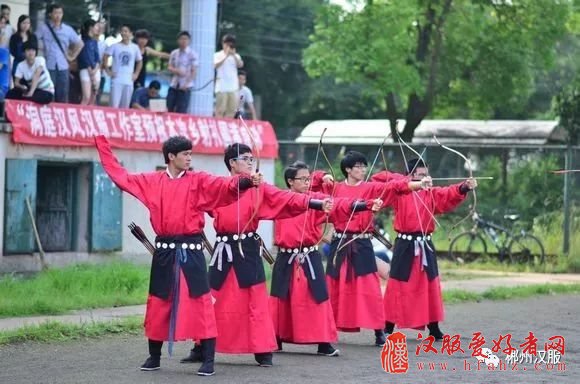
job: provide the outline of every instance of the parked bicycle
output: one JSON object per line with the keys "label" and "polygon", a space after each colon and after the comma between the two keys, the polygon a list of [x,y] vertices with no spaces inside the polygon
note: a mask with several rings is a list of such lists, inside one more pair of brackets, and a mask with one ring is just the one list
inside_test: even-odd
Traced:
{"label": "parked bicycle", "polygon": [[[507,261],[513,263],[526,263],[532,265],[540,265],[545,263],[545,254],[542,242],[536,237],[528,233],[523,228],[517,231],[513,231],[504,227],[482,219],[476,211],[472,217],[474,224],[473,228],[456,236],[450,243],[449,252],[449,258],[454,261],[463,262],[473,261],[482,255],[488,255],[488,248],[486,239],[489,239],[498,251],[498,257],[500,261]],[[504,215],[505,219],[514,223],[519,219],[519,215]]]}

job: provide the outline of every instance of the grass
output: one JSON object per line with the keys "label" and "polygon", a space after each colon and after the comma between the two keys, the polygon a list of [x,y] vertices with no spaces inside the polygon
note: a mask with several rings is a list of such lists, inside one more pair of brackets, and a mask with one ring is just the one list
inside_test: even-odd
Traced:
{"label": "grass", "polygon": [[0,332],[0,345],[4,345],[28,342],[58,342],[87,339],[92,339],[114,334],[135,335],[142,334],[143,320],[141,316],[132,316],[109,322],[100,322],[80,324],[65,324],[58,322],[48,322],[35,326],[27,326],[11,331],[4,331]]}
{"label": "grass", "polygon": [[511,287],[497,287],[489,289],[481,293],[472,292],[463,290],[453,290],[443,291],[443,298],[445,303],[450,304],[454,304],[464,302],[478,302],[484,300],[506,300],[520,298],[524,298],[541,295],[568,294],[576,294],[580,293],[580,284],[539,284],[534,285]]}
{"label": "grass", "polygon": [[35,315],[52,315],[65,313],[71,310],[120,306],[141,304],[145,302],[148,288],[149,274],[149,267],[125,262],[116,262],[100,265],[81,264],[61,269],[53,269],[40,273],[29,279],[8,276],[0,279],[0,318]]}

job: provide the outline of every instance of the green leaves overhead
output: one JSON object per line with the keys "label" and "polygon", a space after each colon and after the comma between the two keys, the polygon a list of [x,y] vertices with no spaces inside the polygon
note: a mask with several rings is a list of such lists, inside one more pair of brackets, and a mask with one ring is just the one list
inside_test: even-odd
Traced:
{"label": "green leaves overhead", "polygon": [[387,107],[389,119],[405,117],[407,121],[403,137],[410,138],[419,122],[432,112],[457,117],[492,117],[495,110],[507,107],[517,109],[523,108],[534,86],[534,72],[548,68],[554,63],[556,43],[566,32],[566,26],[571,14],[570,1],[538,0],[474,0],[470,1],[432,0],[369,1],[362,11],[348,12],[337,6],[325,6],[319,14],[310,46],[305,51],[304,62],[309,76],[331,75],[339,82],[362,83],[392,103]]}

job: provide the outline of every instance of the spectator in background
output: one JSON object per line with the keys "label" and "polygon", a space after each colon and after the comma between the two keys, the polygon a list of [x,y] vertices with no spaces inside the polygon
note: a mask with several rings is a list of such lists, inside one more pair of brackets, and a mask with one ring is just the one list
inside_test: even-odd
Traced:
{"label": "spectator in background", "polygon": [[2,43],[2,47],[7,47],[9,41],[11,37],[14,33],[14,29],[10,23],[10,17],[11,11],[10,7],[6,4],[2,4],[0,7],[0,17],[4,17],[6,21],[6,25],[1,29],[0,33],[4,38]]}
{"label": "spectator in background", "polygon": [[97,40],[99,29],[98,23],[94,20],[88,18],[83,25],[81,33],[84,45],[78,57],[78,63],[82,94],[81,105],[91,105],[95,103],[96,94],[100,83],[100,59]]}
{"label": "spectator in background", "polygon": [[38,48],[33,42],[29,40],[23,46],[25,53],[25,60],[19,63],[16,69],[15,80],[15,86],[7,93],[6,98],[11,99],[27,100],[42,104],[48,104],[53,100],[54,96],[55,88],[50,76],[49,70],[47,70],[45,58],[37,56]]}
{"label": "spectator in background", "polygon": [[251,89],[246,86],[247,74],[243,69],[238,71],[239,90],[240,108],[244,119],[255,120],[257,119],[256,111],[255,111],[253,95]]}
{"label": "spectator in background", "polygon": [[0,48],[0,102],[3,103],[6,95],[10,87],[10,54],[7,48]]}
{"label": "spectator in background", "polygon": [[[121,27],[121,42],[114,44],[106,49],[103,61],[103,68],[111,78],[110,106],[117,108],[129,108],[133,93],[133,85],[142,67],[142,57],[137,45],[132,42],[132,28],[126,24]],[[109,68],[107,64],[109,56],[113,59],[112,68]]]}
{"label": "spectator in background", "polygon": [[59,4],[50,4],[47,8],[48,21],[41,24],[36,33],[41,48],[42,48],[46,62],[52,81],[56,87],[55,100],[57,102],[67,103],[69,99],[70,77],[69,69],[71,64],[77,57],[83,47],[83,42],[77,33],[68,25],[62,22],[64,14],[63,6]]}
{"label": "spectator in background", "polygon": [[131,103],[131,107],[135,109],[146,110],[150,110],[150,100],[159,98],[159,93],[161,86],[157,80],[152,80],[147,88],[143,87],[140,88],[135,91]]}
{"label": "spectator in background", "polygon": [[[98,22],[99,34],[97,39],[98,43],[99,57],[101,66],[109,64],[103,62],[105,52],[107,45],[105,41],[105,35],[107,24],[106,19],[100,19],[99,24]],[[96,101],[96,105],[101,105],[101,96],[103,92],[105,83],[105,71],[100,71],[100,79],[99,88],[97,92]]]}
{"label": "spectator in background", "polygon": [[191,37],[187,31],[183,31],[178,34],[177,42],[179,48],[172,51],[170,55],[168,66],[168,70],[173,74],[166,101],[168,112],[183,113],[187,113],[188,111],[191,94],[198,64],[198,54],[190,47]]}
{"label": "spectator in background", "polygon": [[14,76],[16,69],[17,65],[25,59],[25,55],[23,45],[25,42],[30,41],[38,47],[36,35],[32,32],[31,27],[31,21],[29,15],[22,15],[18,17],[17,27],[17,31],[10,38],[9,46],[10,48],[10,54],[14,57],[12,73],[12,76]]}
{"label": "spectator in background", "polygon": [[164,52],[158,51],[152,48],[148,45],[151,39],[150,33],[146,29],[142,29],[135,32],[135,41],[139,48],[142,58],[143,63],[137,79],[135,82],[134,87],[135,89],[145,86],[145,82],[147,70],[146,66],[150,55],[151,56],[166,60],[170,58],[170,54]]}
{"label": "spectator in background", "polygon": [[238,75],[238,68],[243,67],[243,62],[239,54],[236,53],[236,37],[227,33],[222,39],[222,50],[214,54],[214,66],[216,70],[215,88],[216,98],[216,117],[222,117],[233,118],[239,106],[238,92],[239,88]]}

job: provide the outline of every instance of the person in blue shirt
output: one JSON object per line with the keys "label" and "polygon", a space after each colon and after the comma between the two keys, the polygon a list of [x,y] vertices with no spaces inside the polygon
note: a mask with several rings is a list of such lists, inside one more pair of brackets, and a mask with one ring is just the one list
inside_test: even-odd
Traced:
{"label": "person in blue shirt", "polygon": [[140,88],[134,92],[131,102],[131,107],[137,109],[148,110],[150,106],[150,100],[153,99],[159,98],[159,93],[161,86],[157,80],[153,80],[147,88],[143,87]]}
{"label": "person in blue shirt", "polygon": [[78,64],[82,93],[81,105],[95,104],[96,95],[100,82],[100,58],[97,39],[99,32],[99,27],[95,20],[89,19],[84,22],[81,34],[84,45],[78,57]]}

